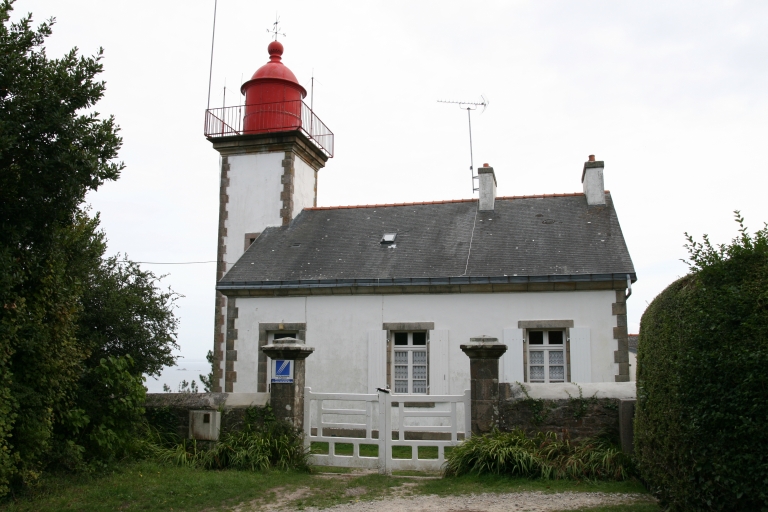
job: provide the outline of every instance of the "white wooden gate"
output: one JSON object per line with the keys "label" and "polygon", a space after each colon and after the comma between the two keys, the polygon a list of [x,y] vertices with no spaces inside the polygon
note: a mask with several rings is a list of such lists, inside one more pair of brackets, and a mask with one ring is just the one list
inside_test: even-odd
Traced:
{"label": "white wooden gate", "polygon": [[[328,454],[312,454],[311,463],[321,466],[376,468],[382,473],[389,473],[393,470],[440,470],[445,460],[445,447],[458,445],[460,434],[467,438],[471,435],[471,391],[466,389],[463,395],[396,395],[384,393],[371,394],[314,393],[306,386],[304,398],[304,415],[305,447],[310,448],[313,442],[328,442]],[[393,458],[393,448],[399,446],[410,447],[411,458]],[[419,458],[419,447],[437,447],[437,458]],[[360,445],[378,446],[378,456],[365,456],[360,453]],[[352,454],[338,455],[337,444],[352,444]],[[459,404],[463,421],[459,424]],[[416,407],[405,407],[410,403]]]}

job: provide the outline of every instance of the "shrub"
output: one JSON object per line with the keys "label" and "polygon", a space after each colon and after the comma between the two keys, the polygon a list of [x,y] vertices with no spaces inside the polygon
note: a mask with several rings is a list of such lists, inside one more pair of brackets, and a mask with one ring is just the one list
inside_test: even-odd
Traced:
{"label": "shrub", "polygon": [[661,501],[673,510],[768,510],[768,465],[767,446],[768,402],[765,394],[768,384],[768,227],[750,237],[736,211],[741,233],[730,245],[712,246],[707,236],[701,244],[688,237],[691,273],[671,285],[652,302],[642,318],[639,339],[637,382],[638,398],[635,425],[635,447],[641,475]]}
{"label": "shrub", "polygon": [[269,407],[265,408],[253,408],[246,411],[245,419],[240,430],[234,430],[224,433],[219,441],[212,443],[199,443],[194,440],[176,440],[169,443],[168,436],[152,430],[152,444],[151,450],[155,459],[162,463],[183,466],[191,466],[209,469],[235,469],[255,471],[271,469],[287,470],[291,469],[308,470],[308,453],[304,448],[302,431],[283,421],[276,420]]}
{"label": "shrub", "polygon": [[524,430],[516,429],[510,432],[495,431],[482,436],[474,436],[460,444],[447,455],[444,472],[448,476],[457,476],[465,474],[501,474],[519,477],[554,479],[588,479],[625,480],[634,475],[632,460],[606,437],[599,437],[579,442],[558,438],[557,434],[539,432],[533,437],[528,437]]}

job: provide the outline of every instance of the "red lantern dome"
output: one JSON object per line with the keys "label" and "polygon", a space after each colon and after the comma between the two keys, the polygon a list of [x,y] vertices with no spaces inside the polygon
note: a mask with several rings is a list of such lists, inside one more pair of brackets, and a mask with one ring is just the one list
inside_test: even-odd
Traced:
{"label": "red lantern dome", "polygon": [[254,74],[251,79],[242,85],[241,92],[246,96],[245,103],[245,114],[243,122],[244,133],[262,133],[294,130],[301,127],[302,98],[306,97],[307,92],[299,83],[292,71],[281,62],[281,57],[284,49],[282,43],[273,40],[268,47],[270,61],[258,69]]}

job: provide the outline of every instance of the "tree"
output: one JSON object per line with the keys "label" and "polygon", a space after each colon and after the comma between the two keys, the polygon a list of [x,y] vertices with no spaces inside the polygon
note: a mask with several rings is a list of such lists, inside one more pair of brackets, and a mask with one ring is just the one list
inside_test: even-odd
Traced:
{"label": "tree", "polygon": [[[178,320],[174,315],[175,301],[180,296],[169,289],[163,290],[158,286],[161,279],[128,259],[115,256],[104,258],[102,253],[90,266],[84,275],[75,337],[85,356],[72,400],[67,410],[63,411],[54,427],[55,440],[49,460],[63,467],[74,469],[94,460],[109,461],[126,455],[130,452],[144,413],[145,388],[143,374],[158,375],[163,366],[176,364],[171,350],[178,348],[176,341]],[[97,216],[89,221],[94,228],[99,224]],[[94,232],[94,238],[102,240],[104,236],[102,232]]]}
{"label": "tree", "polygon": [[209,350],[206,355],[206,360],[211,366],[211,371],[207,375],[199,374],[199,378],[204,387],[204,392],[209,393],[213,392],[213,370],[214,360],[213,351]]}
{"label": "tree", "polygon": [[60,59],[49,60],[42,46],[53,25],[53,18],[33,31],[31,14],[16,23],[9,23],[12,2],[5,0],[0,5],[0,271],[0,401],[0,496],[6,492],[11,478],[27,482],[37,477],[48,449],[57,412],[68,403],[85,354],[74,339],[80,282],[76,279],[79,263],[102,251],[79,217],[79,206],[87,193],[107,180],[118,178],[122,165],[114,161],[121,144],[112,117],[102,121],[97,113],[78,113],[93,106],[103,96],[104,84],[94,79],[101,70],[101,53],[91,58],[78,57],[75,49]]}
{"label": "tree", "polygon": [[31,13],[16,23],[10,23],[13,0],[0,1],[0,497],[13,486],[35,481],[51,457],[77,453],[108,458],[121,449],[119,437],[130,431],[140,407],[141,372],[156,373],[162,365],[172,363],[176,324],[172,311],[176,294],[158,291],[156,276],[141,271],[136,265],[113,258],[104,260],[105,238],[98,230],[98,216],[91,218],[80,208],[87,193],[118,177],[124,165],[116,160],[122,142],[112,116],[105,119],[92,109],[104,94],[105,84],[95,79],[102,70],[102,50],[92,57],[80,57],[75,48],[60,59],[48,59],[43,45],[54,24],[53,18],[33,29]]}
{"label": "tree", "polygon": [[48,59],[42,43],[52,32],[53,18],[33,31],[31,13],[15,24],[8,24],[13,2],[6,0],[0,5],[0,46],[0,155],[0,240],[6,246],[24,250],[50,246],[52,229],[70,225],[87,192],[96,189],[106,181],[118,179],[123,164],[114,161],[122,142],[113,118],[101,119],[98,112],[80,113],[94,106],[103,96],[105,84],[94,79],[102,70],[102,49],[93,57],[78,57],[76,48],[60,59]]}
{"label": "tree", "polygon": [[134,363],[131,371],[136,374],[159,375],[163,366],[173,366],[177,358],[171,354],[178,346],[175,341],[178,322],[173,311],[175,302],[179,295],[170,290],[160,291],[157,285],[163,276],[157,277],[151,272],[142,270],[139,265],[125,258],[121,259],[116,255],[103,260],[90,273],[88,283],[81,296],[82,313],[79,315],[77,337],[90,351],[88,367],[96,367],[103,358],[131,356]]}

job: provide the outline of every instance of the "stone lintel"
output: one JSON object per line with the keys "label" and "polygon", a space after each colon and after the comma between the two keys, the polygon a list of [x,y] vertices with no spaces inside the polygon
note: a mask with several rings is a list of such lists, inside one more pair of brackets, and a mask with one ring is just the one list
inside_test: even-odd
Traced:
{"label": "stone lintel", "polygon": [[518,321],[518,328],[525,329],[549,329],[570,328],[574,327],[574,320],[531,320],[527,321]]}
{"label": "stone lintel", "polygon": [[394,331],[416,331],[435,330],[434,322],[408,322],[388,323],[384,322],[382,328],[383,330]]}

